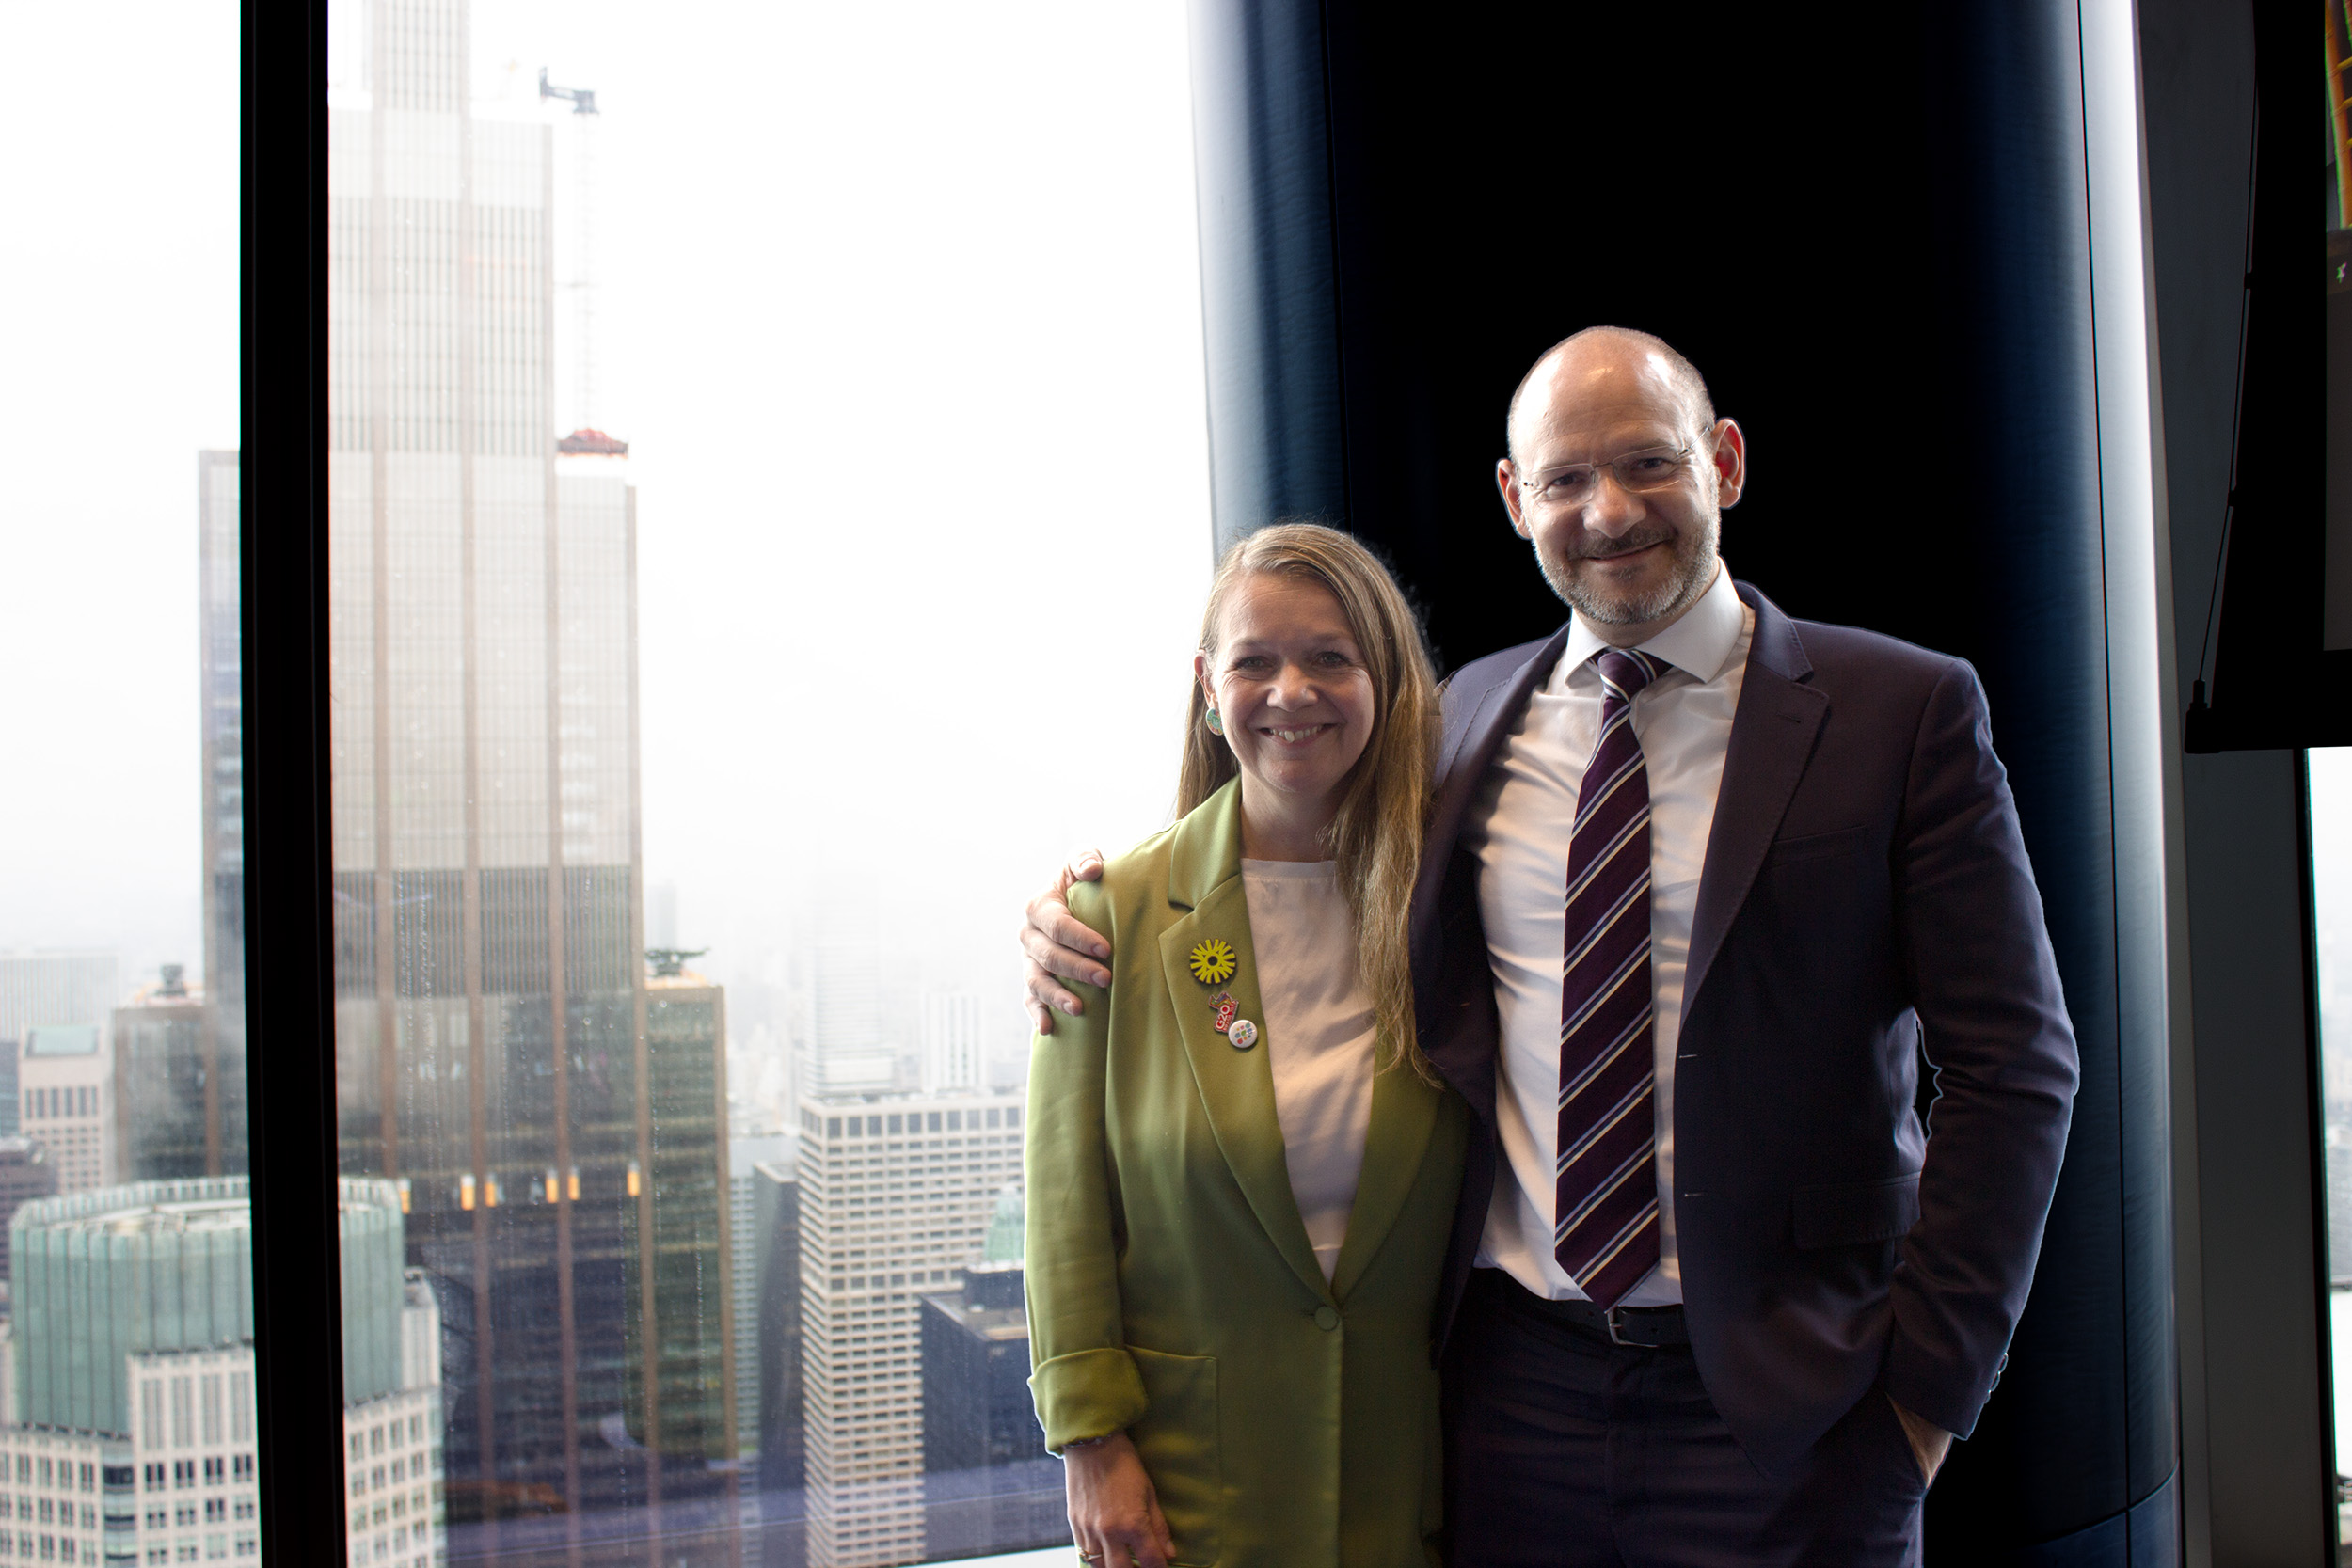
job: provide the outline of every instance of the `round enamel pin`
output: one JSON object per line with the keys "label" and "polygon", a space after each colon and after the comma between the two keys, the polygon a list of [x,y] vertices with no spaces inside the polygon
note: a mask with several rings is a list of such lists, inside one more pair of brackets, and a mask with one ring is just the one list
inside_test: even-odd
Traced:
{"label": "round enamel pin", "polygon": [[1258,1026],[1251,1021],[1245,1019],[1237,1019],[1232,1022],[1227,1032],[1229,1042],[1238,1051],[1248,1051],[1257,1042],[1259,1036]]}
{"label": "round enamel pin", "polygon": [[1195,978],[1205,985],[1220,985],[1232,977],[1236,968],[1235,952],[1230,942],[1222,939],[1208,939],[1197,944],[1189,954],[1189,968]]}

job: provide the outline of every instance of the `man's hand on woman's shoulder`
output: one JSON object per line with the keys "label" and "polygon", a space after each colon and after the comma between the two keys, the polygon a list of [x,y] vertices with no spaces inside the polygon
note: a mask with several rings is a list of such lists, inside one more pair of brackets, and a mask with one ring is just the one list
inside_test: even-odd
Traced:
{"label": "man's hand on woman's shoulder", "polygon": [[1037,1034],[1049,1036],[1054,1032],[1053,1014],[1057,1010],[1073,1017],[1084,1013],[1084,1002],[1058,983],[1060,979],[1106,988],[1111,978],[1106,963],[1112,954],[1109,943],[1069,912],[1067,892],[1075,882],[1099,880],[1104,866],[1100,850],[1087,849],[1073,856],[1049,888],[1029,901],[1019,938],[1025,955],[1025,1006]]}

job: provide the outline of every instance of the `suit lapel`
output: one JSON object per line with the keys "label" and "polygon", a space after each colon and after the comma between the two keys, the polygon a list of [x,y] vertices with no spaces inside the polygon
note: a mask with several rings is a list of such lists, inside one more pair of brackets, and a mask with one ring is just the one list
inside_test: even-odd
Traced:
{"label": "suit lapel", "polygon": [[1753,588],[1740,584],[1740,596],[1756,611],[1756,621],[1726,753],[1694,913],[1681,1014],[1686,1019],[1738,911],[1744,901],[1805,768],[1829,705],[1827,695],[1806,683],[1812,672],[1791,622]]}
{"label": "suit lapel", "polygon": [[1443,1092],[1421,1079],[1408,1066],[1401,1063],[1375,1075],[1369,1125],[1360,1175],[1332,1286],[1333,1294],[1344,1301],[1399,1217],[1417,1181],[1437,1120]]}
{"label": "suit lapel", "polygon": [[[1436,973],[1437,912],[1446,875],[1465,816],[1492,763],[1495,752],[1522,712],[1535,685],[1555,666],[1565,645],[1571,626],[1565,625],[1527,658],[1480,692],[1461,694],[1469,715],[1459,725],[1449,723],[1440,752],[1436,804],[1425,838],[1410,917],[1411,961],[1417,987]],[[1425,1020],[1434,1000],[1424,993],[1416,996]]]}
{"label": "suit lapel", "polygon": [[[1321,1299],[1331,1299],[1292,1192],[1269,1064],[1264,1015],[1248,924],[1246,891],[1240,873],[1238,786],[1231,783],[1181,824],[1170,858],[1170,903],[1191,909],[1160,934],[1161,959],[1177,1022],[1217,1145],[1261,1227],[1303,1282]],[[1232,994],[1239,1016],[1258,1022],[1263,1035],[1254,1049],[1238,1051],[1214,1027],[1212,1000],[1220,990]],[[1212,987],[1195,979],[1189,964],[1195,945],[1219,939],[1232,947],[1237,968],[1231,979]]]}

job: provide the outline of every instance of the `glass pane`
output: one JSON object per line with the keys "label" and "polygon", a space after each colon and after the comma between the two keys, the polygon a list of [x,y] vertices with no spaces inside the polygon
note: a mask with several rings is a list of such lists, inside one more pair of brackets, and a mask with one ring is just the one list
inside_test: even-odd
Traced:
{"label": "glass pane", "polygon": [[2330,1333],[2333,1361],[2335,1437],[2341,1538],[2352,1543],[2352,1480],[2344,1473],[2352,1462],[2352,748],[2308,752],[2320,1020],[2328,1216]]}
{"label": "glass pane", "polygon": [[[239,10],[202,0],[138,18],[70,6],[10,18],[11,60],[103,62],[103,106],[87,71],[15,70],[0,96],[0,136],[31,153],[13,169],[10,244],[0,250],[0,291],[12,303],[0,419],[26,452],[0,533],[0,579],[15,589],[0,624],[0,662],[13,673],[0,805],[15,827],[0,842],[0,1560],[50,1562],[258,1561],[257,1456],[242,937],[242,771],[238,640],[238,392]],[[396,1266],[373,1301],[397,1316],[405,1285]]]}
{"label": "glass pane", "polygon": [[895,1564],[1066,1543],[1060,1477],[1029,1413],[1021,1279],[1021,1117],[1027,1037],[1010,923],[1070,848],[1132,843],[1166,821],[1210,543],[1182,4],[637,8],[506,0],[340,0],[330,8],[331,602],[339,1135],[344,1176],[389,1183],[405,1216],[405,1264],[439,1319],[430,1442],[352,1459],[354,1559],[463,1561]]}

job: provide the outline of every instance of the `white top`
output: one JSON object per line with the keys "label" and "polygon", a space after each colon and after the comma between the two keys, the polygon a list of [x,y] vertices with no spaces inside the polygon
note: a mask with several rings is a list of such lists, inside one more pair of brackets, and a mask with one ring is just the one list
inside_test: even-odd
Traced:
{"label": "white top", "polygon": [[1364,1157],[1372,1100],[1376,1016],[1359,972],[1356,931],[1335,863],[1244,860],[1242,865],[1259,984],[1266,1017],[1261,1022],[1294,1196],[1327,1283],[1335,1275]]}
{"label": "white top", "polygon": [[[1465,821],[1461,843],[1480,860],[1479,894],[1501,1020],[1499,1132],[1506,1169],[1498,1176],[1477,1262],[1502,1268],[1539,1298],[1584,1299],[1553,1254],[1566,863],[1581,777],[1598,737],[1604,689],[1592,657],[1606,646],[1579,618],[1558,662],[1503,743]],[[1627,1296],[1624,1305],[1653,1306],[1681,1301],[1672,1191],[1674,1065],[1696,897],[1755,619],[1720,565],[1715,581],[1687,613],[1641,648],[1673,665],[1633,698],[1631,722],[1645,755],[1651,799],[1653,1030],[1661,1261]]]}

